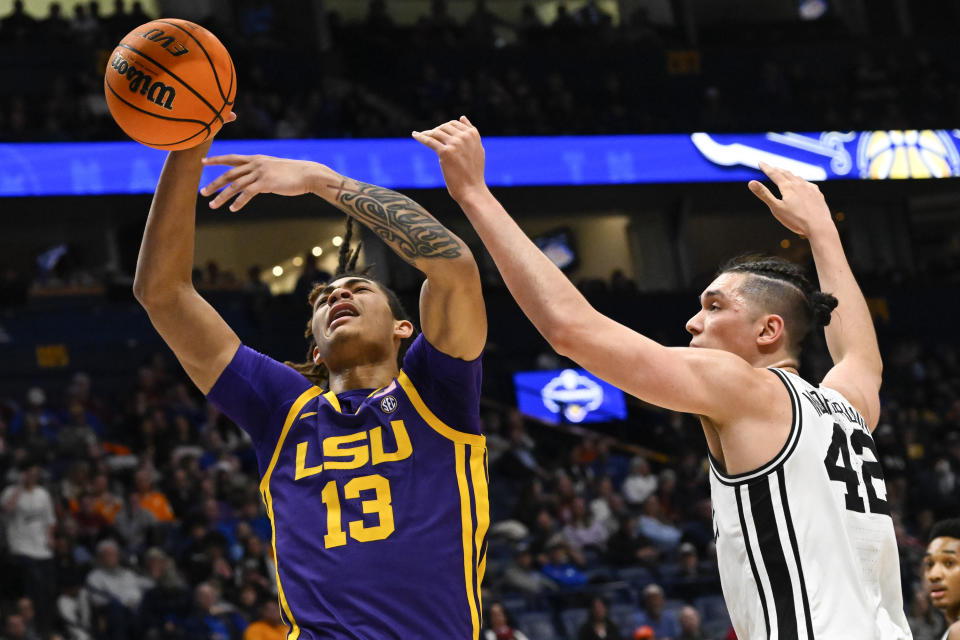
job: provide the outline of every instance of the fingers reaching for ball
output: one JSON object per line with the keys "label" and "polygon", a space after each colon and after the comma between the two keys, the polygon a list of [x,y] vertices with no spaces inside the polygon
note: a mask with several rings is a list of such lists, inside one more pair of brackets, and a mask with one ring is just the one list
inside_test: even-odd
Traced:
{"label": "fingers reaching for ball", "polygon": [[232,167],[200,190],[201,194],[207,196],[220,191],[208,204],[213,209],[217,209],[236,195],[236,197],[228,208],[232,211],[238,211],[259,193],[271,193],[288,196],[299,195],[309,192],[318,170],[321,166],[313,162],[287,159],[261,155],[248,155],[230,154],[203,158],[202,162],[206,166],[225,166]]}

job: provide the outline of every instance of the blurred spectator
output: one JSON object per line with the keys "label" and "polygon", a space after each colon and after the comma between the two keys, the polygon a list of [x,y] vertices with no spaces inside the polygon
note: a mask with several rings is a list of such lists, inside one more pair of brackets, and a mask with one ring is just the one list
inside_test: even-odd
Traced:
{"label": "blurred spectator", "polygon": [[90,493],[93,504],[93,510],[102,516],[104,520],[108,525],[112,525],[115,521],[117,513],[123,508],[123,501],[117,496],[110,492],[109,481],[109,476],[105,473],[99,473],[93,477],[90,489]]}
{"label": "blurred spectator", "polygon": [[77,401],[72,401],[69,406],[67,418],[57,432],[57,444],[59,457],[64,460],[74,459],[95,458],[99,455],[97,446],[98,442],[97,436],[93,428],[87,423],[87,416],[82,404]]}
{"label": "blurred spectator", "polygon": [[104,516],[95,509],[95,501],[92,495],[85,493],[77,499],[78,506],[77,511],[72,515],[76,525],[76,538],[79,543],[89,548],[93,548],[99,539],[101,534],[109,524]]}
{"label": "blurred spectator", "polygon": [[141,507],[151,513],[158,522],[169,522],[174,520],[174,514],[168,500],[162,492],[154,488],[155,472],[150,468],[142,468],[135,473],[135,486],[138,500]]}
{"label": "blurred spectator", "polygon": [[112,12],[104,21],[104,27],[111,41],[118,41],[137,25],[131,23],[130,16],[127,14],[123,0],[114,0]]}
{"label": "blurred spectator", "polygon": [[534,567],[532,554],[529,549],[523,548],[516,553],[512,561],[505,570],[503,580],[504,585],[510,589],[530,595],[535,595],[546,592],[555,591],[559,588],[556,583]]}
{"label": "blurred spectator", "polygon": [[576,497],[572,504],[572,513],[570,521],[563,529],[562,533],[566,541],[571,548],[579,550],[586,548],[600,551],[604,549],[609,535],[608,529],[600,522],[595,520],[587,508],[585,500],[581,497]]}
{"label": "blurred spectator", "polygon": [[[22,584],[22,592],[35,604],[40,613],[39,623],[45,630],[52,621],[52,607],[56,595],[53,565],[53,534],[56,521],[52,499],[48,491],[38,484],[40,468],[31,462],[23,471],[18,484],[7,487],[0,496],[0,500],[5,518],[7,543]],[[21,616],[20,623],[24,622]]]}
{"label": "blurred spectator", "polygon": [[624,508],[622,504],[622,497],[617,493],[609,476],[604,476],[600,481],[597,491],[597,495],[589,504],[591,518],[602,525],[606,531],[608,536],[616,531],[618,527],[618,520]]}
{"label": "blurred spectator", "polygon": [[44,38],[59,41],[67,41],[70,31],[70,23],[62,16],[62,5],[58,2],[51,2],[48,7],[48,16],[39,23],[40,32]]}
{"label": "blurred spectator", "polygon": [[149,531],[158,522],[153,513],[143,508],[139,495],[132,491],[125,499],[122,509],[117,512],[114,523],[115,530],[124,542],[126,547],[132,550],[139,550],[145,545]]}
{"label": "blurred spectator", "polygon": [[134,634],[138,626],[137,614],[144,592],[154,585],[151,580],[141,576],[120,564],[120,548],[114,540],[107,539],[100,542],[96,548],[97,566],[87,575],[86,586],[96,614],[103,622],[107,638],[119,640]]}
{"label": "blurred spectator", "polygon": [[243,640],[282,640],[286,638],[288,629],[281,617],[280,608],[276,598],[267,598],[259,605],[260,617],[248,626],[243,635]]}
{"label": "blurred spectator", "polygon": [[12,420],[10,426],[10,433],[15,436],[19,434],[27,422],[31,421],[39,427],[40,434],[46,439],[51,442],[55,440],[58,423],[55,413],[46,407],[46,393],[40,387],[33,387],[28,390],[26,397],[27,403],[26,407],[17,413]]}
{"label": "blurred spectator", "polygon": [[20,41],[28,40],[34,33],[36,29],[36,20],[26,13],[23,0],[15,0],[13,6],[12,12],[4,18],[0,24],[0,38],[5,40]]}
{"label": "blurred spectator", "polygon": [[700,615],[696,608],[689,606],[685,606],[680,609],[678,617],[681,633],[675,640],[707,640],[702,632]]}
{"label": "blurred spectator", "polygon": [[24,597],[16,600],[16,613],[22,618],[24,625],[24,638],[27,640],[41,640],[41,634],[36,624],[36,615],[34,605],[30,598]]}
{"label": "blurred spectator", "polygon": [[367,31],[374,36],[384,36],[394,28],[394,22],[387,9],[385,0],[370,0],[368,7],[368,12],[364,22]]}
{"label": "blurred spectator", "polygon": [[576,11],[574,18],[579,25],[587,29],[595,31],[605,30],[611,26],[612,22],[611,16],[601,9],[598,5],[596,0],[588,0],[586,4]]}
{"label": "blurred spectator", "polygon": [[591,600],[588,618],[579,629],[576,640],[621,640],[623,636],[617,627],[609,617],[607,603],[603,598],[594,596]]}
{"label": "blurred spectator", "polygon": [[98,607],[116,601],[132,612],[140,605],[144,592],[154,586],[153,581],[136,573],[120,564],[120,548],[116,541],[109,538],[100,542],[96,547],[97,566],[87,577],[86,585],[90,592],[92,601]]}
{"label": "blurred spectator", "polygon": [[474,0],[474,10],[468,17],[464,25],[464,32],[467,39],[470,43],[482,46],[489,47],[494,45],[496,37],[495,30],[503,21],[487,7],[486,0]]}
{"label": "blurred spectator", "polygon": [[205,582],[198,585],[194,592],[194,611],[185,624],[184,640],[241,640],[246,625],[242,618],[236,614],[232,606],[219,600],[219,592],[213,584]]}
{"label": "blurred spectator", "polygon": [[191,594],[184,581],[177,571],[173,560],[160,549],[153,546],[145,554],[146,574],[155,585],[144,592],[140,613],[140,623],[144,633],[148,636],[167,637],[180,627],[191,612]]}
{"label": "blurred spectator", "polygon": [[679,565],[679,573],[674,577],[673,592],[675,597],[691,602],[698,597],[708,595],[719,591],[720,585],[716,579],[717,573],[716,568],[711,566],[709,570],[705,569],[699,561],[696,547],[690,543],[683,543],[678,547]]}
{"label": "blurred spectator", "polygon": [[61,572],[57,572],[61,583],[60,595],[57,599],[57,612],[65,627],[66,637],[70,640],[93,640],[93,616],[89,593],[83,586],[78,572],[68,576]]}
{"label": "blurred spectator", "polygon": [[436,43],[442,45],[450,46],[454,44],[459,30],[457,25],[449,14],[446,0],[431,0],[430,13],[419,20],[418,25],[423,41]]}
{"label": "blurred spectator", "polygon": [[643,457],[637,456],[631,460],[631,471],[624,481],[622,491],[627,502],[632,505],[641,505],[657,490],[658,482],[657,477],[651,474],[649,464]]}
{"label": "blurred spectator", "polygon": [[4,625],[4,631],[3,640],[34,640],[27,633],[26,625],[21,615],[15,613],[7,614]]}
{"label": "blurred spectator", "polygon": [[568,547],[562,541],[557,540],[548,547],[548,559],[542,569],[544,575],[555,583],[566,588],[580,587],[587,582],[587,576],[572,561]]}
{"label": "blurred spectator", "polygon": [[658,496],[650,495],[643,504],[643,510],[637,521],[637,531],[646,537],[663,550],[672,550],[677,546],[682,536],[682,532],[665,519]]}
{"label": "blurred spectator", "polygon": [[80,3],[74,6],[74,13],[73,17],[70,21],[69,27],[73,37],[77,42],[89,46],[94,40],[99,30],[100,26],[98,20],[88,12],[87,8],[84,4]]}
{"label": "blurred spectator", "polygon": [[607,561],[614,566],[629,566],[638,564],[650,567],[654,567],[661,553],[650,540],[641,534],[635,533],[635,519],[629,515],[620,517],[618,530],[609,538],[607,546]]}
{"label": "blurred spectator", "polygon": [[643,589],[643,607],[635,616],[635,622],[636,626],[648,625],[653,629],[658,639],[675,639],[682,633],[676,612],[665,608],[665,601],[663,588],[656,584],[651,584]]}

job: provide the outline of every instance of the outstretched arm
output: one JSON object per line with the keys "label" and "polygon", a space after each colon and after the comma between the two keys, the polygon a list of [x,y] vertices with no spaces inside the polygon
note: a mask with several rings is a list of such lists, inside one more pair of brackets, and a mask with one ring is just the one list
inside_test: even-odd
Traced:
{"label": "outstretched arm", "polygon": [[758,372],[741,358],[729,353],[711,349],[667,348],[596,311],[568,279],[525,234],[488,189],[484,180],[484,153],[478,132],[465,117],[425,132],[414,132],[414,138],[438,153],[449,193],[460,205],[493,258],[511,293],[523,311],[554,349],[614,385],[644,400],[666,408],[708,416],[723,425],[728,417],[756,410],[739,391],[745,384],[764,385],[777,379]]}
{"label": "outstretched arm", "polygon": [[421,292],[420,305],[421,329],[432,345],[447,355],[471,361],[481,354],[486,338],[486,318],[478,269],[472,254],[463,242],[412,199],[394,191],[348,178],[319,163],[261,156],[228,155],[208,158],[204,162],[211,165],[221,164],[233,167],[202,190],[205,195],[224,188],[209,204],[215,209],[237,195],[229,209],[237,211],[259,192],[293,196],[310,192],[323,198],[369,228],[407,262],[427,275]]}
{"label": "outstretched arm", "polygon": [[213,307],[200,296],[194,287],[191,278],[194,261],[195,219],[197,194],[202,168],[201,160],[210,146],[208,142],[192,149],[169,152],[150,209],[139,254],[134,285],[134,294],[148,314],[153,325],[174,353],[191,379],[204,394],[208,393],[237,350],[240,340]]}
{"label": "outstretched arm", "polygon": [[873,322],[864,297],[850,269],[838,233],[823,195],[817,186],[783,170],[762,163],[760,167],[774,182],[782,194],[779,200],[759,181],[751,181],[748,188],[766,203],[776,218],[789,229],[809,239],[821,288],[835,296],[839,302],[831,317],[831,323],[824,328],[826,340],[834,365],[822,381],[824,385],[840,391],[861,413],[871,429],[876,426],[880,411],[878,391],[881,385],[882,363]]}

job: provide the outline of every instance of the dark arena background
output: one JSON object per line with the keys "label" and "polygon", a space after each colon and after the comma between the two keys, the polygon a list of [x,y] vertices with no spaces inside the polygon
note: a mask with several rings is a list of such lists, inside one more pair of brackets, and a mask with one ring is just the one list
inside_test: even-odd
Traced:
{"label": "dark arena background", "polygon": [[[490,328],[484,359],[483,423],[488,442],[491,513],[482,606],[502,605],[518,638],[577,640],[591,611],[604,606],[623,639],[650,624],[660,638],[733,638],[716,567],[705,442],[697,419],[657,409],[600,385],[553,352],[515,305],[476,235],[444,188],[435,157],[408,136],[466,113],[485,138],[488,180],[507,209],[600,311],[667,345],[686,345],[685,321],[698,310],[697,296],[724,259],[750,250],[774,253],[813,268],[808,243],[782,228],[746,188],[758,159],[782,163],[821,184],[876,324],[884,362],[883,409],[876,437],[900,551],[903,600],[916,639],[940,638],[945,624],[923,589],[920,563],[933,522],[960,515],[960,157],[959,4],[949,0],[394,0],[62,2],[0,0],[0,477],[5,535],[0,560],[1,637],[30,639],[209,638],[237,640],[286,637],[276,622],[276,575],[253,449],[245,435],[196,391],[133,297],[132,280],[143,226],[164,153],[129,142],[107,113],[102,81],[108,54],[126,32],[154,17],[180,17],[205,25],[224,42],[238,68],[237,121],[224,127],[212,150],[309,158],[410,195],[469,243],[480,264]],[[307,291],[333,269],[345,217],[316,198],[260,196],[238,214],[198,207],[194,283],[248,345],[281,360],[302,360]],[[11,532],[22,474],[33,462],[54,509],[36,511],[50,537],[23,540]],[[414,309],[422,277],[368,233],[361,258]],[[831,363],[821,336],[807,349],[801,375],[818,382]]]}

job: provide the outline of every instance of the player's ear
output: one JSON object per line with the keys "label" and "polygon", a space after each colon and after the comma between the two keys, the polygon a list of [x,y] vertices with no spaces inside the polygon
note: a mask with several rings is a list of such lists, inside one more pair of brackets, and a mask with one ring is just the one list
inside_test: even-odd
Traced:
{"label": "player's ear", "polygon": [[783,317],[777,314],[767,314],[762,319],[762,323],[759,327],[759,332],[757,336],[757,342],[759,346],[764,347],[771,346],[783,337],[785,332],[785,327]]}
{"label": "player's ear", "polygon": [[313,354],[312,356],[314,363],[318,366],[322,364],[322,358],[320,357],[319,348],[315,346],[313,350]]}
{"label": "player's ear", "polygon": [[395,322],[394,336],[402,340],[411,337],[414,329],[412,323],[407,320],[400,320]]}

